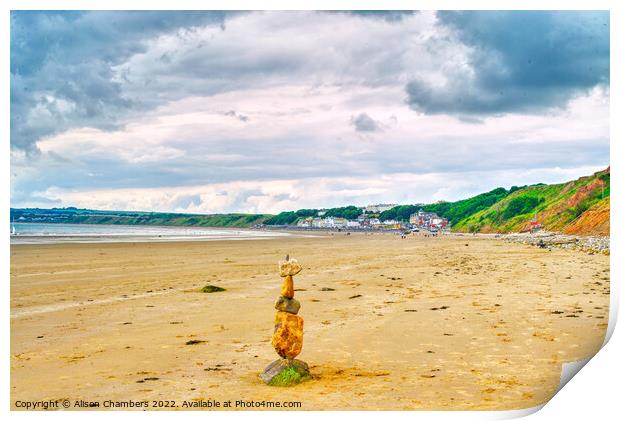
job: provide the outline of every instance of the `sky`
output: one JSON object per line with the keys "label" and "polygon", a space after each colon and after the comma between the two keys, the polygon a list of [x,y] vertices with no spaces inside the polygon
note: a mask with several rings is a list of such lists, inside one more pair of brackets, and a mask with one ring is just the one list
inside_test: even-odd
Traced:
{"label": "sky", "polygon": [[502,186],[564,182],[609,166],[609,12],[534,11],[530,12],[409,12],[201,12],[163,11],[139,12],[15,11],[11,13],[11,207],[58,207],[203,213],[241,212],[272,213],[288,210],[382,203],[423,203],[462,199]]}

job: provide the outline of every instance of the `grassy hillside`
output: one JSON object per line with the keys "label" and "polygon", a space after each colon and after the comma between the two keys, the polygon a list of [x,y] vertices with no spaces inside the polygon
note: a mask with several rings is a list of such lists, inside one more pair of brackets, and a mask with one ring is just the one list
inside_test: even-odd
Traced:
{"label": "grassy hillside", "polygon": [[69,223],[99,224],[144,225],[187,226],[220,227],[248,227],[261,222],[265,219],[265,215],[227,214],[204,215],[152,214],[154,215],[140,216],[138,217],[132,216],[85,215],[73,217]]}
{"label": "grassy hillside", "polygon": [[562,184],[529,186],[515,190],[494,204],[453,223],[453,230],[469,232],[520,232],[529,230],[531,220],[535,218],[546,230],[576,234],[588,234],[609,235],[609,209],[610,171],[608,167],[606,170]]}
{"label": "grassy hillside", "polygon": [[454,202],[441,202],[423,206],[424,211],[435,212],[441,216],[446,218],[454,225],[474,214],[488,208],[509,195],[523,188],[515,186],[508,190],[501,188],[497,188],[491,191],[466,199]]}
{"label": "grassy hillside", "polygon": [[170,213],[144,212],[107,211],[68,208],[60,209],[11,209],[11,218],[16,221],[54,223],[89,224],[134,225],[192,226],[215,227],[249,227],[263,222],[272,215],[256,214],[223,214],[201,215]]}
{"label": "grassy hillside", "polygon": [[453,225],[468,216],[488,207],[520,188],[515,186],[509,190],[502,188],[497,188],[489,192],[483,193],[463,200],[452,202],[440,202],[432,204],[406,205],[400,205],[386,211],[380,212],[379,219],[383,221],[390,219],[406,222],[408,222],[411,214],[415,214],[420,210],[437,213],[437,214],[450,220]]}

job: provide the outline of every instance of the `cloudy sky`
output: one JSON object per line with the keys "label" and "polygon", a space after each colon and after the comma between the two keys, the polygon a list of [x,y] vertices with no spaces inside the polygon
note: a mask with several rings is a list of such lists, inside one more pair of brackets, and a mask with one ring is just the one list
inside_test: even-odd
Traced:
{"label": "cloudy sky", "polygon": [[356,204],[429,202],[461,199],[496,187],[564,181],[602,169],[609,164],[609,15],[605,12],[231,12],[28,12],[11,14],[11,206],[73,207],[191,212],[266,212]]}

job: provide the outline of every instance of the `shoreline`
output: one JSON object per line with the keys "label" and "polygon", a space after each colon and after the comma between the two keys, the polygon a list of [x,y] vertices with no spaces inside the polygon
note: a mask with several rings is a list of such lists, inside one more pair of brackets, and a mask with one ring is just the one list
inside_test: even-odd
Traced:
{"label": "shoreline", "polygon": [[[401,230],[324,229],[285,227],[254,228],[204,227],[187,226],[187,228],[194,228],[252,234],[239,236],[213,235],[215,236],[197,235],[180,236],[162,235],[157,236],[149,235],[55,235],[38,236],[32,235],[10,235],[10,245],[83,244],[148,243],[168,243],[261,240],[272,240],[290,237],[303,238],[350,235],[366,237],[376,235],[401,236]],[[453,238],[496,239],[509,242],[549,249],[571,249],[583,252],[609,254],[610,250],[610,237],[597,235],[577,235],[546,231],[540,231],[532,233],[527,232],[515,233],[479,233],[439,232],[434,237]],[[407,234],[406,238],[425,237],[432,237],[434,235],[426,230]],[[70,224],[75,226],[84,225],[101,226],[98,224]],[[171,226],[156,226],[164,228],[178,228]],[[131,228],[136,225],[126,225]],[[109,225],[115,227],[119,225]]]}
{"label": "shoreline", "polygon": [[[118,231],[124,228],[130,230],[125,233],[116,232],[104,233],[81,232],[83,233],[41,234],[19,233],[10,235],[11,245],[34,244],[58,244],[67,243],[88,244],[92,243],[153,242],[204,241],[271,239],[297,235],[291,232],[263,232],[250,228],[222,227],[178,226],[100,224],[70,224],[60,223],[56,224],[22,223],[20,225],[48,225],[52,226],[57,225],[79,228],[85,227],[100,230],[108,228]],[[147,233],[140,233],[139,230],[152,231]],[[131,230],[137,228],[136,232],[131,232]]]}

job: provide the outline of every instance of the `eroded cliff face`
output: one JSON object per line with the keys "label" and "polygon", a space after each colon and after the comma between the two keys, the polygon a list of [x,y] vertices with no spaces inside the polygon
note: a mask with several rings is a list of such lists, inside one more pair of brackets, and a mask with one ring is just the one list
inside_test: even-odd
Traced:
{"label": "eroded cliff face", "polygon": [[494,204],[460,221],[453,227],[454,231],[493,233],[526,232],[531,229],[533,220],[547,231],[578,235],[597,235],[610,236],[610,167],[600,172],[561,184],[551,185],[537,185],[521,188]]}
{"label": "eroded cliff face", "polygon": [[568,234],[583,235],[599,235],[610,236],[610,201],[608,197],[605,200],[587,210],[576,220],[564,228],[563,232]]}

